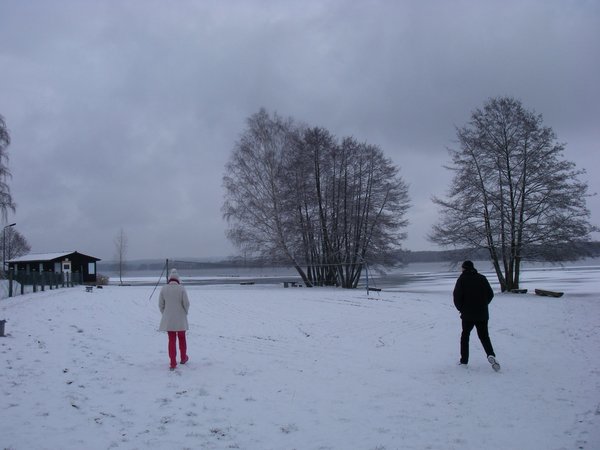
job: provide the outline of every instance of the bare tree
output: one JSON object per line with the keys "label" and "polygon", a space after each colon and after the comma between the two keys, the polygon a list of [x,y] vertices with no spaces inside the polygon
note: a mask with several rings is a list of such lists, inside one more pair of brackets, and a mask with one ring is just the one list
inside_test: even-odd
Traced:
{"label": "bare tree", "polygon": [[124,284],[122,278],[125,271],[126,265],[126,257],[128,246],[128,239],[125,231],[121,228],[114,241],[115,247],[115,258],[117,262],[118,266],[120,285]]}
{"label": "bare tree", "polygon": [[247,254],[256,254],[273,259],[282,258],[292,263],[297,270],[302,271],[291,248],[291,239],[287,226],[288,218],[282,204],[281,188],[285,182],[285,158],[293,140],[294,122],[290,119],[284,119],[276,115],[271,116],[262,108],[259,112],[247,119],[247,128],[236,145],[229,162],[227,163],[223,183],[226,190],[226,197],[223,207],[224,217],[229,221],[228,237]]}
{"label": "bare tree", "polygon": [[0,114],[0,212],[5,222],[9,211],[15,212],[16,206],[13,200],[8,182],[12,176],[8,167],[8,159],[7,147],[11,144],[10,135],[8,131],[4,117]]}
{"label": "bare tree", "polygon": [[382,260],[383,256],[398,248],[404,235],[400,231],[406,224],[404,215],[408,207],[407,187],[398,174],[398,170],[376,146],[361,144],[348,137],[339,144],[334,136],[324,129],[296,125],[291,119],[284,120],[275,115],[271,117],[264,109],[248,119],[248,127],[237,145],[227,166],[224,181],[226,196],[223,211],[230,224],[229,237],[241,248],[273,259],[291,263],[308,286],[316,284],[334,284],[346,287],[356,287],[366,259]]}
{"label": "bare tree", "polygon": [[564,145],[556,142],[556,135],[551,128],[543,126],[542,116],[526,110],[518,100],[500,97],[491,99],[480,109],[475,110],[468,125],[456,130],[460,149],[450,151],[453,163],[448,168],[455,173],[447,201],[436,197],[432,200],[440,207],[440,222],[433,227],[430,239],[440,245],[487,249],[503,291],[519,288],[521,262],[525,259],[555,261],[577,259],[581,242],[586,242],[597,228],[589,223],[589,211],[586,207],[587,184],[577,178],[585,172],[575,168],[575,164],[563,159]]}
{"label": "bare tree", "polygon": [[25,237],[18,231],[11,227],[5,228],[5,235],[6,237],[5,241],[6,249],[2,251],[6,255],[6,259],[9,260],[27,254],[31,251],[31,247]]}

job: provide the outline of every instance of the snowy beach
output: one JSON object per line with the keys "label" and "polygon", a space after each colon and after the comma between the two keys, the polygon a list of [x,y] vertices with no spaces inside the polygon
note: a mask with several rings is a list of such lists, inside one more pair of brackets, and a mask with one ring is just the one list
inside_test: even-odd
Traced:
{"label": "snowy beach", "polygon": [[[0,337],[2,418],[0,422],[0,448],[7,449],[379,449],[600,449],[600,309],[598,265],[525,271],[522,284],[529,294],[501,294],[492,275],[486,272],[497,294],[490,307],[490,333],[502,370],[493,372],[474,332],[471,337],[471,360],[468,367],[458,366],[460,321],[450,296],[457,274],[429,274],[395,287],[387,285],[381,292],[327,288],[283,288],[282,283],[247,285],[187,285],[191,303],[188,342],[190,363],[169,372],[166,335],[157,331],[160,316],[153,286],[107,286],[89,293],[81,286],[0,299],[0,320],[6,320],[6,337]],[[534,287],[566,292],[560,299],[532,295]]]}

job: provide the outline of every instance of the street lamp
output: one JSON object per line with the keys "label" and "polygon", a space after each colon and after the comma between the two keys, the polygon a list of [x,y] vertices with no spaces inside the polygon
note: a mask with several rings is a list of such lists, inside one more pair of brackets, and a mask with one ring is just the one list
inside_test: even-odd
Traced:
{"label": "street lamp", "polygon": [[6,244],[5,233],[7,228],[12,227],[16,225],[16,223],[11,223],[13,224],[6,225],[3,229],[3,271],[7,270],[6,269],[6,264],[5,260],[6,256]]}

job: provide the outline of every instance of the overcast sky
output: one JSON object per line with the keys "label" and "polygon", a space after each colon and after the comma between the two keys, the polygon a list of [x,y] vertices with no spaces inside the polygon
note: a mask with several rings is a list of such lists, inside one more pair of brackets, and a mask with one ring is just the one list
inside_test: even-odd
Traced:
{"label": "overcast sky", "polygon": [[[33,252],[78,251],[109,260],[115,258],[115,238],[122,227],[129,240],[128,259],[227,256],[236,252],[225,236],[226,224],[221,215],[223,170],[234,145],[245,126],[245,119],[262,108],[310,125],[324,127],[339,137],[350,136],[379,146],[401,168],[401,175],[409,185],[412,203],[406,250],[436,249],[425,238],[438,216],[430,197],[444,195],[450,182],[447,147],[455,145],[455,127],[466,124],[472,111],[492,96],[513,96],[541,115],[567,146],[565,158],[586,169],[590,192],[600,192],[600,2],[592,0],[412,1],[287,1],[29,0],[0,0],[0,112],[5,118],[13,141],[9,148],[12,193],[18,210],[7,218],[29,241]],[[600,198],[588,199],[593,223],[600,224]]]}

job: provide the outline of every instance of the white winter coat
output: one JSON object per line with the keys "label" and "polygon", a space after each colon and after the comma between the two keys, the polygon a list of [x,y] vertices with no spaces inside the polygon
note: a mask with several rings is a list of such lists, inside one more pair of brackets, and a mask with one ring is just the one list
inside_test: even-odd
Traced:
{"label": "white winter coat", "polygon": [[159,297],[159,308],[162,314],[162,318],[159,327],[159,331],[183,331],[189,329],[187,317],[190,303],[185,288],[181,285],[175,282],[172,282],[162,287]]}

